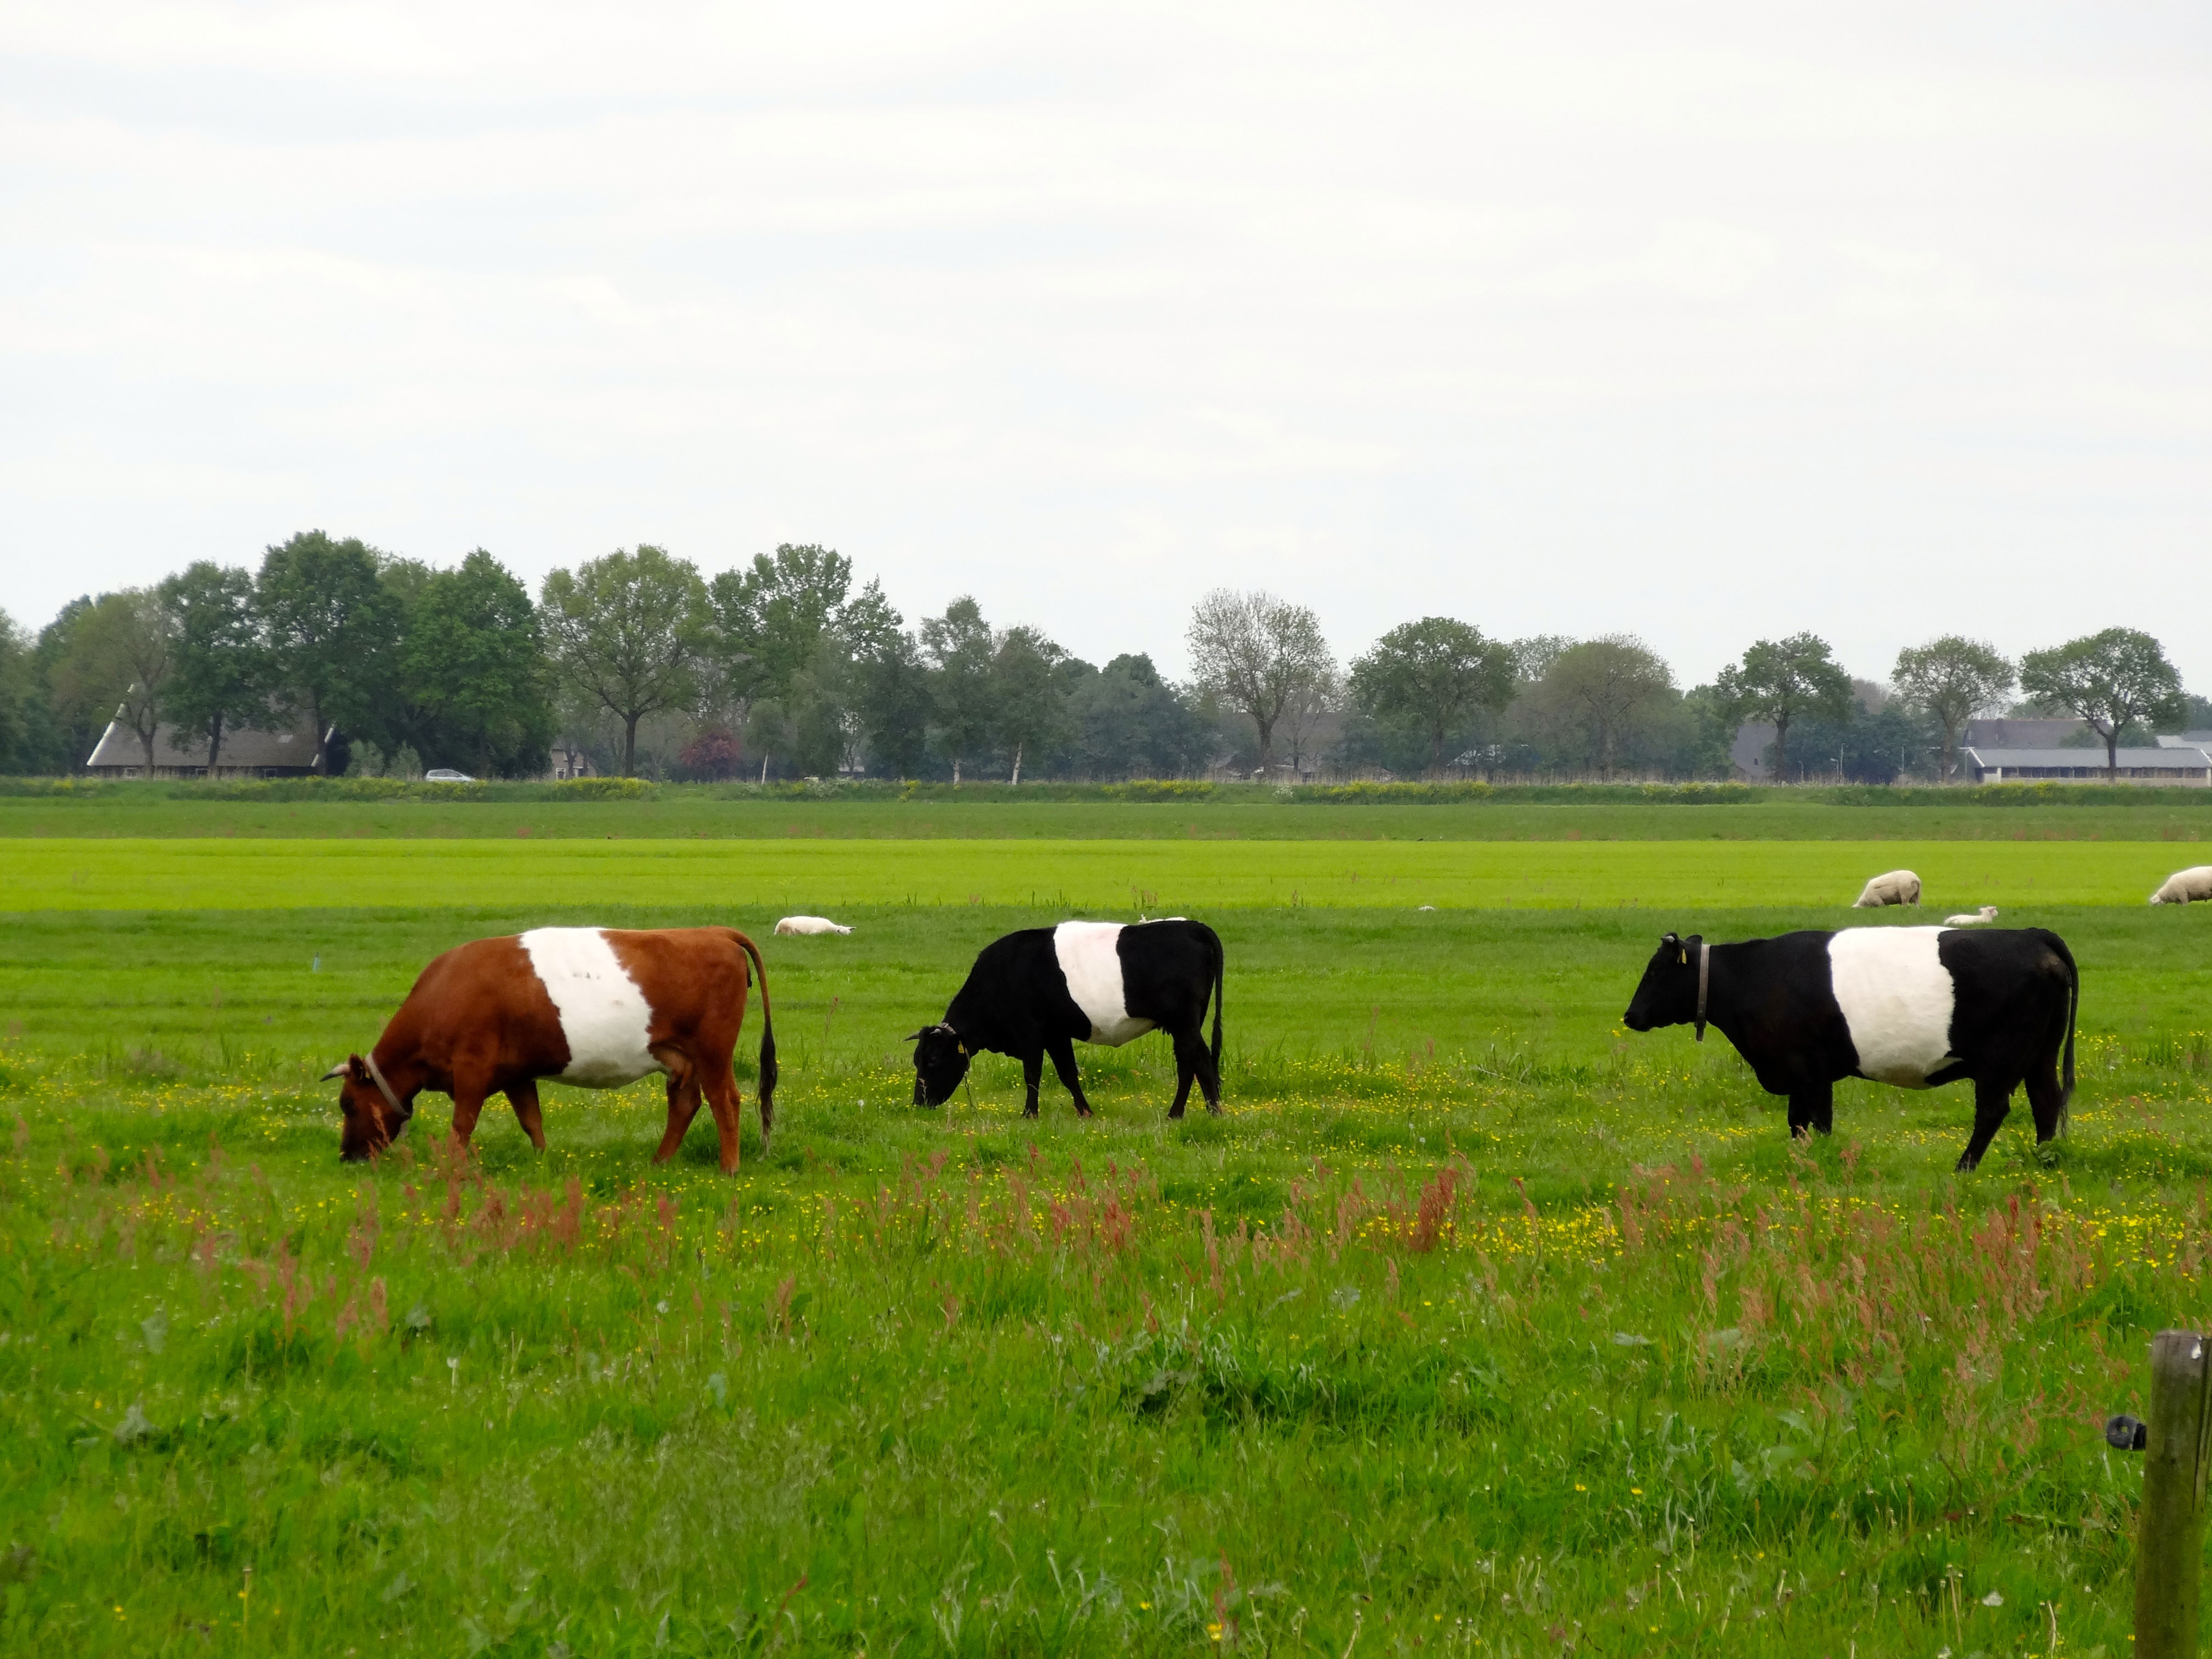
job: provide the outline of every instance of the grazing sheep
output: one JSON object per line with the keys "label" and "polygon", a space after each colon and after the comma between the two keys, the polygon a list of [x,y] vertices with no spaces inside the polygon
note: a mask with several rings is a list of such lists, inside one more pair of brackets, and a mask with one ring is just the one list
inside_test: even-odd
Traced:
{"label": "grazing sheep", "polygon": [[840,925],[826,918],[816,916],[797,915],[784,918],[778,921],[774,931],[776,935],[848,934],[853,931],[850,927]]}
{"label": "grazing sheep", "polygon": [[2151,905],[2185,903],[2197,901],[2212,900],[2212,866],[2198,866],[2179,871],[2171,875],[2148,901]]}
{"label": "grazing sheep", "polygon": [[1920,878],[1910,870],[1897,870],[1878,875],[1869,880],[1852,908],[1879,908],[1890,905],[1918,905],[1921,898],[1922,884]]}
{"label": "grazing sheep", "polygon": [[1955,915],[1946,917],[1943,926],[1954,927],[1983,925],[1995,921],[1998,915],[1998,907],[1984,905],[1977,912]]}

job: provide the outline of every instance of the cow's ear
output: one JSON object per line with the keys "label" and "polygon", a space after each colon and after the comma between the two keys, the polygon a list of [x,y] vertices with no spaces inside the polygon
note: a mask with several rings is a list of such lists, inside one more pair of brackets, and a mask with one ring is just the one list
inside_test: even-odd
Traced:
{"label": "cow's ear", "polygon": [[340,1061],[331,1067],[319,1080],[327,1081],[336,1079],[346,1075],[349,1070],[349,1061]]}
{"label": "cow's ear", "polygon": [[365,1062],[359,1054],[350,1055],[348,1063],[348,1074],[354,1082],[364,1087],[371,1086],[373,1080]]}

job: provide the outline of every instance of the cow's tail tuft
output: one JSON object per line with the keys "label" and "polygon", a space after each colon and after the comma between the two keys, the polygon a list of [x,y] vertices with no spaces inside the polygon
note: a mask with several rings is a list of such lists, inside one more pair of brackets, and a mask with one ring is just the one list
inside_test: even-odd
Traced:
{"label": "cow's tail tuft", "polygon": [[2079,995],[2079,970],[2069,947],[2058,935],[2047,930],[2038,930],[2065,965],[2069,979],[2069,996],[2067,1031],[2064,1045],[2058,1123],[2062,1133],[2069,1121],[2070,1103],[2075,1083],[2075,1027]]}
{"label": "cow's tail tuft", "polygon": [[1213,1021],[1210,1043],[1210,1054],[1218,1077],[1222,1051],[1223,1004],[1224,984],[1224,952],[1218,935],[1209,928],[1207,932],[1214,958]]}
{"label": "cow's tail tuft", "polygon": [[759,987],[763,1026],[763,1034],[758,1056],[758,1094],[763,1112],[772,1108],[774,1094],[779,1077],[769,988],[763,960],[755,944],[744,933],[732,930],[736,941],[750,961],[754,977]]}

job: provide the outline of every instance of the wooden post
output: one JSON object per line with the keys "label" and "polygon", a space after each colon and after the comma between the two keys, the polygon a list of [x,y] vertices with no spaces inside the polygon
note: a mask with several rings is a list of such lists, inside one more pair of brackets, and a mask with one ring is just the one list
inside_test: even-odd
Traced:
{"label": "wooden post", "polygon": [[2212,1462],[2212,1360],[2205,1337],[2197,1332],[2166,1330],[2153,1340],[2145,1470],[2136,1565],[2135,1659],[2197,1659],[2209,1466]]}

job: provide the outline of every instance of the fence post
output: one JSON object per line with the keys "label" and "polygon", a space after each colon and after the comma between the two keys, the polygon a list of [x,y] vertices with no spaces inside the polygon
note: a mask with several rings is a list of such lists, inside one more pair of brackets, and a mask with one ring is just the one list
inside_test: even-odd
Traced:
{"label": "fence post", "polygon": [[2197,1659],[2200,1609],[2209,1463],[2212,1463],[2212,1358],[2208,1358],[2206,1338],[2194,1331],[2165,1330],[2154,1337],[2136,1569],[2135,1659]]}

